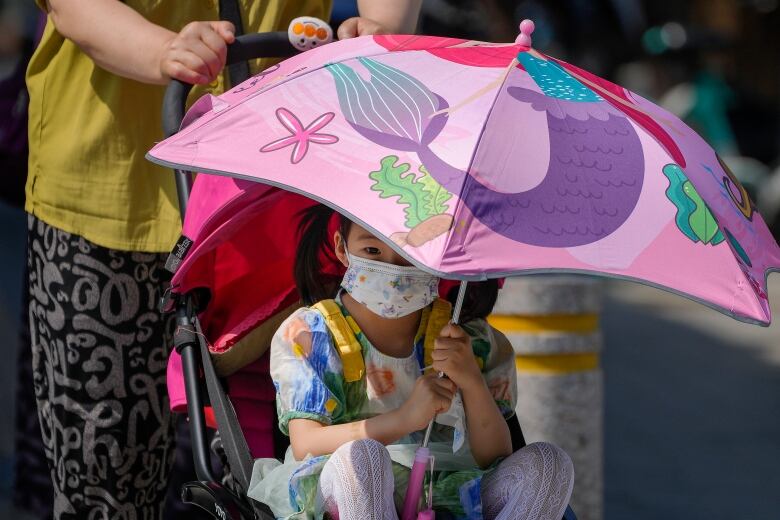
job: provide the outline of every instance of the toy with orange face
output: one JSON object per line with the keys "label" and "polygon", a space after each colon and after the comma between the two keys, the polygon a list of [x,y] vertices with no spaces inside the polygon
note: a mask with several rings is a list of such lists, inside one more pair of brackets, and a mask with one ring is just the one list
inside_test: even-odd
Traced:
{"label": "toy with orange face", "polygon": [[298,50],[303,51],[315,48],[331,42],[333,38],[333,32],[329,25],[321,20],[313,17],[298,17],[291,21],[288,30],[288,35],[290,43]]}

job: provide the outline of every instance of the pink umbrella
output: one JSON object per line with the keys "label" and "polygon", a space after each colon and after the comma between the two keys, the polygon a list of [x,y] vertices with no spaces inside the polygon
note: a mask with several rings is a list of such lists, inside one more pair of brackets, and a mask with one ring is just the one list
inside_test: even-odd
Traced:
{"label": "pink umbrella", "polygon": [[163,165],[218,174],[270,184],[324,202],[387,239],[404,256],[422,268],[446,277],[472,280],[542,272],[574,272],[634,280],[676,292],[746,322],[769,324],[771,317],[766,295],[766,275],[780,266],[780,250],[743,188],[714,152],[693,130],[669,113],[633,93],[529,47],[529,25],[514,44],[497,44],[424,36],[374,36],[341,41],[289,58],[271,73],[263,74],[216,98],[203,101],[189,126],[150,150],[149,159]]}
{"label": "pink umbrella", "polygon": [[[543,272],[579,272],[633,280],[679,293],[741,320],[766,325],[771,319],[766,293],[766,275],[780,266],[780,251],[743,188],[710,147],[676,117],[631,92],[531,48],[532,23],[524,22],[515,44],[495,44],[433,37],[379,36],[342,41],[291,58],[221,96],[202,99],[185,118],[186,128],[150,150],[149,158],[162,165],[235,177],[235,184],[198,183],[213,194],[188,211],[185,233],[197,244],[172,281],[181,293],[216,275],[210,284],[245,289],[253,275],[263,280],[262,305],[231,314],[234,323],[222,323],[217,315],[217,348],[228,348],[237,332],[295,299],[287,271],[269,286],[272,270],[245,268],[246,278],[236,277],[234,268],[220,271],[208,256],[228,228],[247,222],[264,235],[280,265],[290,261],[294,211],[311,203],[269,188],[250,190],[244,180],[267,184],[328,204],[386,239],[404,256],[423,269],[451,278],[470,280]],[[426,456],[416,462],[403,519],[415,516]],[[219,253],[223,262],[249,262],[245,256]],[[262,197],[265,208],[237,209]],[[234,302],[226,290],[220,296]]]}

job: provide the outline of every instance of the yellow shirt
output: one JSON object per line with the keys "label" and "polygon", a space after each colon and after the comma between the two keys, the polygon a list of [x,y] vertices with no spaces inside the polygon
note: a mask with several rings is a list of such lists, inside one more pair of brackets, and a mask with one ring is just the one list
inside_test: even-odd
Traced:
{"label": "yellow shirt", "polygon": [[[71,41],[61,37],[49,19],[41,41],[28,66],[27,83],[30,95],[29,122],[29,162],[25,210],[53,226],[79,235],[103,247],[129,251],[168,252],[181,231],[173,173],[144,160],[145,153],[162,137],[160,114],[165,87],[144,84],[115,75],[100,68]],[[286,30],[292,18],[305,15],[328,19],[332,0],[239,0],[245,33]],[[219,19],[218,0],[127,0],[126,3],[152,22],[177,32],[190,21]],[[207,88],[195,88],[190,100],[195,99],[206,91],[222,92],[224,80],[221,76]],[[270,65],[269,59],[251,63],[253,73]]]}

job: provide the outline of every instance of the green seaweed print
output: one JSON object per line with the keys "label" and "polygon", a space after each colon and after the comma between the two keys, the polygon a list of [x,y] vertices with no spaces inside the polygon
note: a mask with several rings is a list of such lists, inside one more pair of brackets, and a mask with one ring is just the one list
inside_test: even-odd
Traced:
{"label": "green seaweed print", "polygon": [[676,222],[677,226],[691,241],[706,244],[716,245],[724,241],[725,237],[721,231],[717,222],[711,212],[681,168],[675,164],[668,164],[663,168],[663,172],[669,181],[669,186],[665,192],[667,197],[677,207]]}
{"label": "green seaweed print", "polygon": [[378,192],[381,199],[396,198],[398,204],[404,206],[405,224],[409,231],[395,233],[389,237],[402,247],[407,245],[417,247],[448,231],[452,225],[453,217],[446,213],[449,208],[448,202],[453,195],[440,185],[427,171],[424,166],[420,166],[418,175],[410,171],[410,164],[398,162],[398,156],[390,155],[380,160],[381,168],[369,174],[369,178],[375,181],[370,190]]}

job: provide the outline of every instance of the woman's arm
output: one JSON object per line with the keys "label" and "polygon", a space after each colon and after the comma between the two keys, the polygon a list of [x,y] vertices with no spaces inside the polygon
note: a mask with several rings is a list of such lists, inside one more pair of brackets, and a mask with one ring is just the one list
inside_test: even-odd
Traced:
{"label": "woman's arm", "polygon": [[178,34],[148,21],[137,12],[118,0],[46,0],[51,19],[59,33],[72,41],[99,66],[115,74],[145,83],[165,84],[172,78],[191,83],[203,84],[213,80],[225,65],[226,46],[234,40],[233,26],[228,22],[194,22],[188,25]]}

